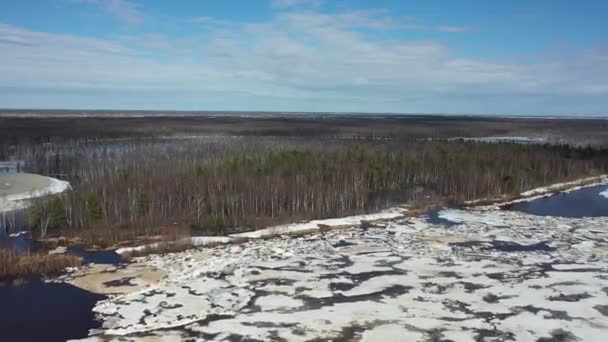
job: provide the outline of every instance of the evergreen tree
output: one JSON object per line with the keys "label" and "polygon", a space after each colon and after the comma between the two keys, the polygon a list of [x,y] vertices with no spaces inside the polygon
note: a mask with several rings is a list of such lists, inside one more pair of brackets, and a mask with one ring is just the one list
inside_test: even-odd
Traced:
{"label": "evergreen tree", "polygon": [[148,196],[144,193],[139,193],[137,194],[136,199],[136,208],[135,208],[137,216],[143,216],[148,212],[149,206],[149,201]]}
{"label": "evergreen tree", "polygon": [[58,229],[64,227],[67,223],[66,211],[65,202],[62,197],[55,197],[50,204],[50,212],[51,228]]}
{"label": "evergreen tree", "polygon": [[89,219],[92,223],[95,223],[101,220],[102,216],[102,210],[99,204],[99,202],[96,194],[92,193],[87,197],[86,201],[87,215]]}

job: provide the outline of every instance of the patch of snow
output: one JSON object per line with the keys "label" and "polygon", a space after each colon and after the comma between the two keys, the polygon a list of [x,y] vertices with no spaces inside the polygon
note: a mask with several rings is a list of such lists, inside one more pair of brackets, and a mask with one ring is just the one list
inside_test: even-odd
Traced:
{"label": "patch of snow", "polygon": [[470,205],[474,205],[485,202],[499,202],[494,205],[483,207],[487,209],[494,209],[499,206],[517,203],[519,202],[530,201],[544,197],[553,195],[560,191],[566,193],[571,192],[585,188],[608,184],[608,175],[600,175],[602,176],[590,177],[576,180],[569,182],[558,183],[543,187],[533,189],[520,193],[520,198],[506,202],[504,198],[488,198],[466,201],[465,204]]}
{"label": "patch of snow", "polygon": [[226,244],[234,241],[234,239],[230,237],[222,236],[213,236],[209,237],[203,236],[196,236],[194,237],[190,237],[189,240],[192,244],[194,246],[203,246],[217,244]]}
{"label": "patch of snow", "polygon": [[539,195],[547,194],[559,191],[568,188],[568,191],[572,191],[577,190],[583,187],[587,187],[604,184],[608,181],[608,175],[604,175],[597,177],[591,177],[568,182],[559,183],[544,187],[541,187],[524,192],[520,194],[523,197],[529,197]]}
{"label": "patch of snow", "polygon": [[488,137],[459,137],[449,138],[448,141],[468,141],[486,143],[504,143],[527,144],[542,144],[547,142],[547,138],[536,137],[514,136],[490,136]]}
{"label": "patch of snow", "polygon": [[294,223],[285,225],[281,225],[255,231],[229,235],[230,237],[239,238],[262,238],[279,235],[319,230],[323,226],[333,227],[346,226],[353,226],[361,224],[364,221],[371,221],[395,219],[404,215],[407,211],[407,209],[400,207],[396,207],[373,214],[360,215],[338,218],[315,220],[303,223]]}
{"label": "patch of snow", "polygon": [[423,340],[425,336],[422,332],[411,331],[404,327],[397,324],[388,324],[386,325],[382,325],[366,331],[362,335],[362,341],[366,342],[367,341],[373,342],[380,341],[416,341]]}
{"label": "patch of snow", "polygon": [[67,247],[63,246],[59,246],[54,249],[49,251],[48,253],[49,255],[60,254],[65,254],[67,251]]}
{"label": "patch of snow", "polygon": [[125,247],[116,249],[115,252],[118,254],[122,254],[135,252],[139,252],[143,251],[147,249],[157,248],[161,246],[163,244],[161,243],[155,243],[151,244],[143,245],[132,247]]}
{"label": "patch of snow", "polygon": [[[365,221],[373,221],[394,219],[403,216],[408,210],[401,207],[395,207],[376,213],[338,218],[315,220],[303,223],[294,223],[285,225],[281,225],[244,233],[232,234],[228,236],[197,236],[184,239],[177,242],[190,243],[196,247],[220,244],[227,244],[238,241],[241,239],[258,239],[287,234],[320,230],[322,226],[334,227],[349,226],[355,226],[360,224]],[[121,254],[142,251],[149,248],[155,248],[159,247],[164,243],[155,243],[151,244],[132,247],[125,247],[117,249],[115,252]]]}
{"label": "patch of snow", "polygon": [[439,212],[437,217],[459,224],[467,223],[468,224],[475,223],[479,223],[486,224],[492,226],[503,226],[507,225],[504,219],[500,217],[500,212],[477,212],[470,210],[447,209]]}
{"label": "patch of snow", "polygon": [[599,194],[599,195],[604,197],[607,198],[608,198],[608,187],[606,190],[600,193]]}

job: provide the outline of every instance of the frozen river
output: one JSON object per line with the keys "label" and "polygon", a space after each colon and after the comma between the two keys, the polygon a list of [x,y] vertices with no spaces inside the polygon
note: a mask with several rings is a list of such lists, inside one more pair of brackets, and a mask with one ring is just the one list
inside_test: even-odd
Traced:
{"label": "frozen river", "polygon": [[450,210],[439,213],[453,223],[449,229],[444,225],[431,223],[425,218],[396,218],[367,229],[352,228],[298,237],[285,237],[141,258],[134,265],[162,271],[166,275],[159,282],[142,287],[133,284],[133,290],[97,303],[95,310],[103,322],[101,328],[93,331],[92,340],[119,337],[129,340],[164,338],[204,340],[276,340],[303,341],[318,339],[388,341],[393,340],[416,341],[441,340],[464,341],[605,341],[608,331],[608,217],[581,218],[559,218],[493,209]]}

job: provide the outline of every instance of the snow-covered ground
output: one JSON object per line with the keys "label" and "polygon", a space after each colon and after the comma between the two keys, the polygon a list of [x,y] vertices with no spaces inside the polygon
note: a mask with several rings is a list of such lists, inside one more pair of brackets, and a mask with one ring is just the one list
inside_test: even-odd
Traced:
{"label": "snow-covered ground", "polygon": [[300,341],[315,339],[360,339],[368,341],[418,341],[441,340],[464,341],[605,341],[608,334],[608,217],[577,219],[532,216],[517,212],[483,209],[452,210],[438,214],[457,223],[449,227],[429,223],[423,218],[396,218],[367,229],[356,228],[314,233],[310,235],[269,239],[256,239],[240,245],[225,245],[176,253],[138,258],[133,266],[160,270],[166,275],[162,280],[143,288],[99,302],[94,309],[103,321],[103,328],[93,332],[92,340],[105,340],[120,336],[124,341],[141,339],[244,340],[277,340]]}

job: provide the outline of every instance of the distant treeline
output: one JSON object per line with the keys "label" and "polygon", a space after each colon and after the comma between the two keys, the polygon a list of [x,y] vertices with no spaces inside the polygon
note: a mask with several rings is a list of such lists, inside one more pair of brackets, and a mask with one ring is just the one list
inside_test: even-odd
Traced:
{"label": "distant treeline", "polygon": [[285,138],[208,137],[196,139],[156,139],[95,143],[75,141],[51,145],[20,145],[14,152],[17,158],[25,160],[27,170],[65,179],[72,183],[74,189],[62,197],[38,203],[29,210],[29,222],[36,235],[48,232],[113,240],[131,239],[142,235],[165,234],[176,230],[200,234],[219,234],[305,219],[333,217],[372,211],[403,203],[452,203],[513,193],[556,182],[608,172],[608,150],[594,149],[577,149],[566,146],[542,146],[456,142],[332,142]]}

